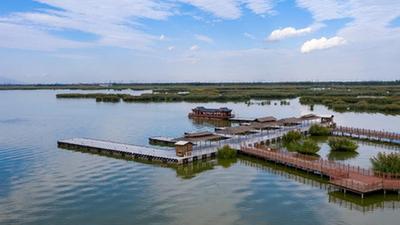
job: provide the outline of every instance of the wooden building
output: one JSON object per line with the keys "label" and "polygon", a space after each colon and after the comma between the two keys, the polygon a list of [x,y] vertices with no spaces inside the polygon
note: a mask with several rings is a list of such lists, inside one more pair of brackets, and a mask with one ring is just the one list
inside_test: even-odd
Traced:
{"label": "wooden building", "polygon": [[192,155],[193,145],[194,144],[188,141],[179,141],[175,143],[176,156],[182,157],[187,156],[188,156]]}
{"label": "wooden building", "polygon": [[194,108],[190,114],[189,112],[189,118],[201,118],[220,119],[228,119],[234,117],[233,113],[232,115],[232,110],[225,107],[220,108],[216,109],[211,108],[207,108],[200,106],[195,108]]}

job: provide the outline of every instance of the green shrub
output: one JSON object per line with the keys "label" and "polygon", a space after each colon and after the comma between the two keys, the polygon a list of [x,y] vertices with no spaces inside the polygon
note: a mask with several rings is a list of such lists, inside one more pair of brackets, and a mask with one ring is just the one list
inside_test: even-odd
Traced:
{"label": "green shrub", "polygon": [[304,140],[302,144],[302,148],[298,152],[305,154],[316,154],[320,149],[320,148],[316,142],[313,140],[308,138]]}
{"label": "green shrub", "polygon": [[372,164],[374,170],[376,171],[388,173],[400,173],[400,153],[392,153],[388,154],[382,153],[381,152],[377,154],[377,156],[371,158],[370,160]]}
{"label": "green shrub", "polygon": [[297,142],[301,140],[303,136],[300,132],[296,131],[289,131],[289,132],[284,135],[283,134],[282,140],[285,145],[287,145],[293,142]]}
{"label": "green shrub", "polygon": [[296,142],[292,142],[286,145],[286,148],[291,151],[295,151],[302,154],[315,155],[320,149],[320,148],[314,140],[308,138],[301,141]]}
{"label": "green shrub", "polygon": [[223,147],[218,149],[217,154],[217,158],[220,159],[232,159],[236,158],[237,152],[234,148],[233,150],[229,145],[224,145]]}
{"label": "green shrub", "polygon": [[353,141],[347,138],[343,138],[333,137],[334,138],[329,138],[328,143],[331,148],[331,150],[336,151],[356,151],[356,150],[358,147],[358,145]]}
{"label": "green shrub", "polygon": [[315,136],[327,136],[331,134],[331,129],[327,127],[322,126],[317,124],[313,125],[312,125],[309,130],[310,135]]}

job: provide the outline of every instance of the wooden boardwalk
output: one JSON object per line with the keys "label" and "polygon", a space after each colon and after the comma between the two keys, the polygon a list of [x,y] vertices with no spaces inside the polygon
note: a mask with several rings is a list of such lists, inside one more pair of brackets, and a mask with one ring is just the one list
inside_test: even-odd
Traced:
{"label": "wooden boardwalk", "polygon": [[400,174],[389,174],[377,173],[371,170],[321,159],[314,157],[307,156],[295,153],[245,146],[241,146],[241,152],[245,154],[282,164],[295,168],[327,176],[330,178],[330,183],[346,191],[347,190],[361,194],[363,198],[365,193],[381,190],[391,190],[400,191]]}
{"label": "wooden boardwalk", "polygon": [[339,126],[335,128],[332,131],[334,135],[339,136],[348,136],[350,137],[364,139],[381,141],[385,142],[396,143],[400,144],[400,134],[398,133],[383,131],[374,130],[368,129],[355,128],[349,127]]}
{"label": "wooden boardwalk", "polygon": [[117,156],[121,156],[134,159],[143,159],[151,161],[157,161],[165,163],[172,163],[181,164],[190,162],[195,160],[208,158],[215,156],[215,150],[211,149],[205,149],[194,151],[193,150],[192,155],[182,157],[176,156],[175,149],[161,149],[150,147],[134,145],[118,143],[107,141],[83,138],[72,138],[74,139],[59,140],[57,145],[61,148],[74,149],[82,151],[92,152],[99,153],[109,153]]}

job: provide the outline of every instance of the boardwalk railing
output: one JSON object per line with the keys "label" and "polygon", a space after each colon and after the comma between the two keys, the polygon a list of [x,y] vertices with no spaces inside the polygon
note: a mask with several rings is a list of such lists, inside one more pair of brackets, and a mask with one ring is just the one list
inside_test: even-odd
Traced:
{"label": "boardwalk railing", "polygon": [[354,190],[361,193],[365,193],[375,191],[384,189],[383,188],[383,182],[381,181],[376,181],[368,183],[361,182],[353,179],[347,179],[335,178],[331,178],[329,182],[337,186],[349,188],[349,189]]}
{"label": "boardwalk railing", "polygon": [[263,149],[246,146],[241,146],[241,151],[244,153],[279,163],[304,170],[322,174],[328,176],[332,184],[352,190],[356,192],[363,193],[382,189],[389,190],[400,190],[400,180],[398,174],[376,173],[372,170],[335,162],[308,156],[296,153],[279,151],[268,149]]}
{"label": "boardwalk railing", "polygon": [[390,142],[400,142],[400,135],[399,133],[384,131],[373,130],[369,129],[355,128],[349,127],[339,126],[333,129],[333,133],[336,135],[342,135],[342,136],[346,135],[354,137],[372,139],[382,140],[386,140]]}

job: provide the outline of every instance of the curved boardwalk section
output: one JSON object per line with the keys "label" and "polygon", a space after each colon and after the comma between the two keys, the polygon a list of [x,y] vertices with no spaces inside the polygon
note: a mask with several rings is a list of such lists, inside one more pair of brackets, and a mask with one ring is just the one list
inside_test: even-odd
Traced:
{"label": "curved boardwalk section", "polygon": [[295,168],[327,176],[330,178],[330,183],[345,190],[347,190],[361,194],[363,198],[365,193],[381,190],[393,190],[400,191],[400,174],[389,174],[377,173],[371,170],[321,159],[314,157],[307,156],[295,153],[279,151],[246,146],[241,146],[241,152],[245,154],[282,164]]}
{"label": "curved boardwalk section", "polygon": [[332,131],[334,135],[339,136],[346,136],[363,139],[374,140],[400,144],[400,134],[392,132],[374,130],[368,129],[357,128],[349,127],[339,126],[335,128]]}

